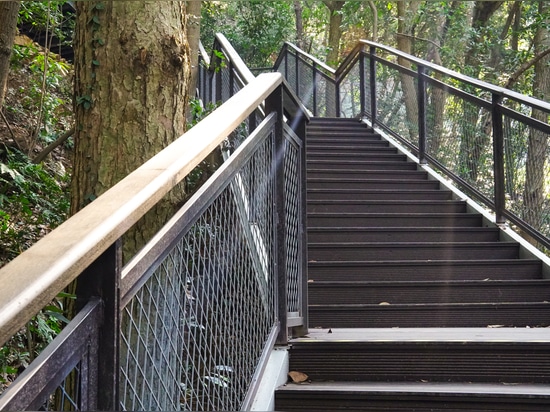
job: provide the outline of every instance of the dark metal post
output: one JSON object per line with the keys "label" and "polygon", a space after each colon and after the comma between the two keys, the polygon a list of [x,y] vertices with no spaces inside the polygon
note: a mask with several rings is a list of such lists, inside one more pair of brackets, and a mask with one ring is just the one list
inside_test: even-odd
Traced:
{"label": "dark metal post", "polygon": [[371,98],[371,120],[372,126],[375,126],[377,119],[377,101],[376,92],[377,94],[376,87],[376,64],[375,60],[376,52],[376,46],[370,46],[370,51],[369,55],[370,63],[370,74],[369,72],[370,77],[369,82]]}
{"label": "dark metal post", "polygon": [[231,61],[228,62],[227,68],[229,71],[229,89],[227,97],[228,96],[229,97],[233,96],[234,90],[234,86],[235,78],[233,65]]}
{"label": "dark metal post", "polygon": [[119,284],[122,265],[121,242],[117,242],[111,246],[93,263],[80,275],[77,281],[77,310],[81,310],[92,297],[99,297],[103,305],[103,323],[100,328],[98,355],[98,377],[97,406],[98,410],[112,411],[120,408],[118,383],[120,367],[119,359],[120,321],[120,291]]}
{"label": "dark metal post", "polygon": [[339,79],[335,79],[335,117],[340,117],[340,108],[341,110],[340,103],[340,84]]}
{"label": "dark metal post", "polygon": [[313,69],[313,73],[312,77],[313,83],[313,112],[314,116],[317,116],[318,112],[317,111],[317,84],[318,70],[314,62]]}
{"label": "dark metal post", "polygon": [[365,76],[365,64],[364,60],[365,58],[363,50],[359,53],[359,63],[360,85],[360,116],[365,115],[366,109]]}
{"label": "dark metal post", "polygon": [[492,116],[493,138],[494,176],[494,193],[495,213],[496,223],[501,224],[505,223],[504,211],[506,207],[505,198],[505,183],[504,160],[504,145],[503,122],[503,116],[500,108],[501,96],[494,93],[492,95]]}
{"label": "dark metal post", "polygon": [[418,75],[417,89],[418,109],[418,134],[419,132],[418,141],[418,155],[420,164],[426,164],[426,143],[427,139],[426,132],[426,95],[425,72],[425,67],[420,65],[419,65],[417,69]]}
{"label": "dark metal post", "polygon": [[295,91],[296,89],[296,95],[301,98],[300,91],[300,84],[299,57],[297,52],[295,50],[295,55],[294,53],[295,59],[295,72],[296,86]]}
{"label": "dark metal post", "polygon": [[266,115],[276,111],[277,115],[277,120],[275,128],[275,144],[274,163],[275,193],[276,237],[276,262],[277,284],[277,305],[280,328],[276,343],[282,345],[287,344],[288,340],[287,319],[288,315],[287,300],[286,245],[285,204],[284,153],[284,148],[285,144],[283,132],[283,86],[281,85],[266,99],[265,104]]}

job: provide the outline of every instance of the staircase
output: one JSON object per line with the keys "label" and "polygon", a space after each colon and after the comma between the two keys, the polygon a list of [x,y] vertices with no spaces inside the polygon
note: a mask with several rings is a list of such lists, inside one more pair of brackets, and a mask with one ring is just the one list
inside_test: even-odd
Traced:
{"label": "staircase", "polygon": [[289,383],[277,390],[275,409],[281,411],[383,410],[391,411],[550,411],[550,280],[543,279],[543,265],[540,260],[530,257],[517,242],[507,240],[500,229],[486,223],[482,215],[471,211],[465,200],[458,199],[379,135],[358,120],[312,118],[307,130],[309,294],[310,334],[291,341],[290,369],[308,374],[309,380],[300,384]]}

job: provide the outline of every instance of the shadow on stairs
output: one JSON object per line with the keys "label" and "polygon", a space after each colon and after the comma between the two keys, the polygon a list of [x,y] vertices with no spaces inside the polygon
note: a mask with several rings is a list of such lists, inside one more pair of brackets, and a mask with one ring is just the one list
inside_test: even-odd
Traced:
{"label": "shadow on stairs", "polygon": [[381,410],[390,411],[550,411],[550,280],[543,278],[543,263],[525,253],[519,243],[512,241],[454,194],[371,129],[356,120],[312,118],[307,132],[308,201],[309,307],[310,331],[309,336],[291,340],[290,369],[308,374],[309,380],[301,384],[290,383],[276,390],[275,405],[277,411]]}

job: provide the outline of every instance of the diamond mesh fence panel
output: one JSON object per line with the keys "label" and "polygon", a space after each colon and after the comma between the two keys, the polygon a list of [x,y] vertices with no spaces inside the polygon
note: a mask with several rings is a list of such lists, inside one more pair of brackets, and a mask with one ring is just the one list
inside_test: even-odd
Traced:
{"label": "diamond mesh fence panel", "polygon": [[460,96],[447,92],[437,85],[428,85],[426,89],[427,102],[426,107],[426,113],[427,153],[451,171],[492,201],[494,197],[492,122],[490,111],[480,105],[480,101],[469,101]]}
{"label": "diamond mesh fence panel", "polygon": [[[504,116],[503,124],[504,138],[504,158],[506,201],[506,208],[545,236],[550,238],[550,187],[547,182],[550,182],[549,147],[548,142],[550,135],[534,127],[508,116]],[[528,108],[512,104],[518,111],[536,119],[543,120],[548,119],[548,114]]]}
{"label": "diamond mesh fence panel", "polygon": [[297,58],[298,72],[298,77],[297,82],[299,83],[298,88],[298,96],[301,100],[305,107],[313,113],[314,113],[315,109],[313,102],[314,83],[313,68],[309,63],[299,57]]}
{"label": "diamond mesh fence panel", "polygon": [[378,122],[384,125],[410,143],[416,145],[418,140],[418,111],[417,102],[416,81],[413,75],[408,72],[404,72],[378,62],[376,70],[377,100],[377,118]]}
{"label": "diamond mesh fence panel", "polygon": [[352,118],[361,115],[361,96],[360,69],[358,60],[341,82],[340,85],[340,117],[345,117]]}
{"label": "diamond mesh fence panel", "polygon": [[201,214],[191,228],[182,234],[148,279],[123,309],[121,343],[121,408],[127,410],[239,410],[249,388],[260,357],[276,321],[274,267],[274,232],[273,185],[271,171],[273,160],[273,132],[271,131],[256,149],[253,155]]}
{"label": "diamond mesh fence panel", "polygon": [[284,164],[285,186],[285,204],[286,234],[286,243],[287,253],[286,257],[287,277],[287,304],[289,312],[299,312],[301,307],[301,262],[300,255],[302,246],[300,233],[301,223],[301,194],[300,196],[301,184],[300,179],[301,175],[300,148],[297,143],[291,136],[292,131],[285,127],[285,155]]}

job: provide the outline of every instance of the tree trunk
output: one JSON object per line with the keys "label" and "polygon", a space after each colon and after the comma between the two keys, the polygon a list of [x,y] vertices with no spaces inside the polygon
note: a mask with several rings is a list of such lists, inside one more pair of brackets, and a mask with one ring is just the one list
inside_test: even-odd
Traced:
{"label": "tree trunk", "polygon": [[[398,25],[397,41],[398,49],[408,54],[412,54],[412,41],[411,43],[412,27],[410,18],[416,14],[419,5],[417,1],[397,1]],[[413,77],[403,73],[400,75],[404,104],[405,102],[407,124],[406,127],[409,132],[409,137],[413,139],[418,137],[418,115],[417,92]],[[402,67],[411,68],[411,64],[409,60],[399,57],[398,62]]]}
{"label": "tree trunk", "polygon": [[[189,97],[194,99],[198,79],[199,67],[199,54],[200,32],[201,10],[202,1],[188,0],[186,3],[186,11],[188,20],[187,25],[187,35],[190,52],[190,62],[191,68],[189,86]],[[189,109],[186,117],[189,122],[191,120],[192,114]]]}
{"label": "tree trunk", "polygon": [[[190,64],[190,55],[187,38],[184,2],[77,1],[77,20],[75,36],[75,112],[76,122],[71,211],[75,212],[100,195],[181,135],[185,129],[185,112],[187,107]],[[124,238],[124,250],[128,257],[139,249],[173,212],[174,206],[184,195],[183,188],[178,188],[138,223]]]}
{"label": "tree trunk", "polygon": [[331,1],[325,0],[324,2],[330,12],[329,23],[329,31],[327,45],[327,55],[326,60],[327,64],[337,68],[340,56],[340,42],[342,35],[342,16],[341,11],[346,1]]}
{"label": "tree trunk", "polygon": [[294,0],[295,21],[296,31],[296,44],[300,49],[305,50],[306,47],[305,43],[303,27],[303,7],[300,0]]}
{"label": "tree trunk", "polygon": [[[536,229],[540,229],[542,221],[542,217],[543,205],[545,197],[544,193],[545,169],[546,154],[548,149],[547,135],[532,128],[531,127],[528,142],[528,148],[526,168],[526,178],[524,200],[524,219]],[[547,55],[535,64],[535,73],[533,86],[534,96],[539,99],[547,102],[550,97],[550,57]],[[550,47],[550,35],[547,26],[550,22],[547,16],[544,21],[540,23],[534,39],[534,53],[538,54]],[[548,115],[544,112],[537,110],[533,110],[532,117],[545,123],[548,121]],[[546,16],[549,8],[548,3],[544,1],[539,1],[539,16]]]}
{"label": "tree trunk", "polygon": [[[477,180],[480,170],[483,153],[490,141],[486,131],[490,129],[491,125],[479,118],[481,114],[479,108],[465,102],[464,104],[463,123],[460,147],[459,160],[460,165],[459,168],[460,175],[468,181],[473,183]],[[482,50],[486,42],[487,33],[485,33],[485,29],[490,19],[494,13],[504,3],[501,1],[476,1],[474,6],[472,22],[471,36],[465,58],[465,74],[475,78],[479,77],[482,66],[482,56],[486,55],[487,51]],[[472,92],[474,90],[466,90]]]}
{"label": "tree trunk", "polygon": [[20,1],[0,1],[0,112],[3,106],[9,71],[11,53],[16,32],[18,13],[20,5]]}

